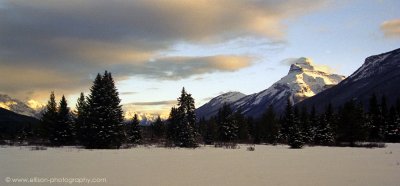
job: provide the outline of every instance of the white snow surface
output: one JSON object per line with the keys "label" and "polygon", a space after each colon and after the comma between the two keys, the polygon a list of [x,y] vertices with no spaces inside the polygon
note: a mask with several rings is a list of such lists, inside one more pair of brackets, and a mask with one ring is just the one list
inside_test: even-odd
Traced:
{"label": "white snow surface", "polygon": [[[216,148],[208,146],[195,149],[174,149],[151,147],[139,147],[130,149],[110,150],[92,150],[78,149],[74,147],[52,148],[45,150],[30,150],[30,147],[0,147],[0,185],[30,185],[4,182],[7,177],[14,178],[32,177],[47,178],[55,177],[60,178],[107,178],[107,183],[85,184],[86,185],[111,185],[115,186],[138,185],[144,186],[163,185],[217,185],[221,186],[264,185],[306,186],[315,185],[334,186],[338,185],[373,186],[380,185],[391,186],[400,185],[400,144],[387,144],[387,148],[377,148],[373,149],[363,148],[337,147],[306,147],[302,149],[290,149],[286,146],[255,145],[255,151],[246,151],[247,145],[241,145],[239,149],[230,149]],[[38,185],[82,185],[80,184],[45,184]]]}

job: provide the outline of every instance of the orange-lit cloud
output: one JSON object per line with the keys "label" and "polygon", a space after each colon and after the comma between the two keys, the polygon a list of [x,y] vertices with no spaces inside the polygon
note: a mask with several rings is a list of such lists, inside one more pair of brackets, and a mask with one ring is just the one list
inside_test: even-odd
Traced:
{"label": "orange-lit cloud", "polygon": [[392,20],[384,21],[381,25],[380,27],[386,37],[400,37],[400,19],[394,19]]}
{"label": "orange-lit cloud", "polygon": [[325,6],[327,1],[323,0],[314,1],[302,0],[281,1],[269,0],[262,1],[254,0],[247,1],[237,0],[198,0],[194,1],[178,0],[139,0],[135,1],[125,0],[110,1],[106,0],[69,0],[59,1],[37,0],[15,0],[2,2],[0,13],[0,72],[2,76],[0,83],[1,91],[10,94],[28,97],[49,92],[53,90],[67,94],[77,92],[90,85],[91,79],[98,72],[110,70],[118,81],[133,76],[139,76],[147,78],[174,80],[191,77],[195,75],[219,72],[229,72],[236,71],[251,65],[251,58],[232,54],[206,56],[174,57],[159,57],[159,53],[166,53],[178,43],[189,43],[195,45],[202,45],[228,42],[235,39],[245,37],[260,38],[275,42],[284,40],[286,31],[283,21],[290,18],[296,18]]}

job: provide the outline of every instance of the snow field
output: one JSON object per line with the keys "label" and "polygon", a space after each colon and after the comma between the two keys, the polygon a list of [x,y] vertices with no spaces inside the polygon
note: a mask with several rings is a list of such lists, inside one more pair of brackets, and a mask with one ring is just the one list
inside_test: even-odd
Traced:
{"label": "snow field", "polygon": [[[117,186],[134,185],[258,185],[302,185],[306,186],[315,185],[383,185],[388,186],[400,185],[400,144],[387,144],[387,148],[376,148],[372,149],[364,148],[334,147],[306,147],[302,149],[290,149],[286,146],[255,145],[255,151],[246,151],[247,145],[241,145],[239,149],[231,149],[215,148],[210,146],[193,149],[146,147],[141,147],[129,149],[111,150],[86,150],[73,147],[57,148],[47,148],[47,150],[33,150],[29,147],[6,147],[0,148],[0,185],[38,185],[36,184],[12,183],[8,184],[4,181],[6,177],[18,178],[23,177],[59,177],[74,178],[78,177],[95,178],[106,178],[108,182],[88,185],[113,185]],[[63,185],[83,185],[76,183],[72,184],[67,183]]]}

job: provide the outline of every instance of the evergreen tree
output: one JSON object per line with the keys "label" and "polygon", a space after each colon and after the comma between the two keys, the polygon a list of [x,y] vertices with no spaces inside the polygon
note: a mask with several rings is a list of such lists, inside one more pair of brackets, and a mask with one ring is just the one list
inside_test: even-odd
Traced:
{"label": "evergreen tree", "polygon": [[354,100],[347,101],[344,105],[343,109],[341,110],[338,129],[337,136],[338,141],[341,142],[349,142],[350,146],[354,146],[356,141],[360,141],[365,139],[366,135],[365,131],[364,118],[363,108],[361,104],[357,104]]}
{"label": "evergreen tree", "polygon": [[70,113],[70,109],[68,107],[67,102],[64,95],[63,95],[59,105],[57,116],[57,122],[55,127],[54,134],[55,137],[52,142],[53,144],[58,146],[72,144],[74,139],[73,130],[73,126],[72,117]]}
{"label": "evergreen tree", "polygon": [[308,137],[310,141],[310,142],[314,142],[315,140],[316,133],[319,121],[318,122],[318,117],[316,112],[315,105],[313,105],[311,109],[310,116],[309,115],[310,129],[310,133]]}
{"label": "evergreen tree", "polygon": [[238,131],[238,126],[236,121],[235,120],[234,115],[232,110],[228,104],[225,104],[219,109],[217,117],[218,128],[219,140],[222,142],[231,142],[229,143],[235,142],[238,136],[237,137]]}
{"label": "evergreen tree", "polygon": [[118,93],[113,80],[111,74],[106,71],[102,77],[99,73],[95,79],[93,85],[90,90],[91,92],[87,100],[87,106],[88,104],[87,113],[88,115],[87,120],[85,128],[88,139],[84,142],[85,148],[119,148],[124,140],[123,125],[122,123],[123,119],[122,110]]}
{"label": "evergreen tree", "polygon": [[87,124],[86,126],[87,118],[87,106],[88,108],[83,92],[81,92],[80,96],[77,101],[76,108],[76,117],[75,121],[76,135],[78,140],[82,145],[88,138],[86,133],[87,129]]}
{"label": "evergreen tree", "polygon": [[398,97],[396,101],[396,109],[397,113],[399,113],[400,115],[400,97]]}
{"label": "evergreen tree", "polygon": [[380,134],[381,140],[384,140],[385,136],[386,132],[387,134],[388,124],[388,119],[389,111],[387,106],[386,97],[384,94],[381,98],[381,102],[380,106],[381,110],[381,125]]}
{"label": "evergreen tree", "polygon": [[378,141],[382,140],[383,136],[382,135],[382,124],[383,120],[381,110],[375,94],[373,94],[370,99],[369,102],[369,112],[368,116],[370,120],[369,121],[369,139],[373,141]]}
{"label": "evergreen tree", "polygon": [[152,134],[154,134],[155,137],[159,139],[160,138],[164,137],[165,131],[165,127],[159,115],[156,120],[156,121],[151,124]]}
{"label": "evergreen tree", "polygon": [[275,144],[278,142],[279,134],[279,128],[280,128],[276,115],[272,106],[270,105],[266,111],[262,116],[262,123],[264,123],[265,127],[265,140],[266,142],[271,144]]}
{"label": "evergreen tree", "polygon": [[57,114],[57,104],[55,98],[54,92],[52,92],[51,91],[50,98],[47,104],[44,112],[41,118],[41,135],[44,139],[48,139],[52,144],[55,142],[57,137],[56,134]]}
{"label": "evergreen tree", "polygon": [[246,119],[242,113],[242,112],[240,109],[234,113],[234,119],[238,126],[238,132],[237,136],[240,141],[244,142],[248,140],[249,138],[249,133],[248,124]]}
{"label": "evergreen tree", "polygon": [[309,117],[308,112],[306,107],[302,107],[300,117],[301,128],[301,132],[303,136],[303,139],[305,143],[312,143],[314,138],[312,126],[311,126]]}
{"label": "evergreen tree", "polygon": [[134,116],[131,123],[129,124],[127,134],[127,138],[130,143],[136,144],[140,143],[140,142],[142,138],[140,126],[139,127],[140,122],[139,122],[137,114],[134,114]]}
{"label": "evergreen tree", "polygon": [[251,133],[252,131],[253,143],[258,144],[263,143],[261,142],[265,141],[266,135],[266,127],[265,123],[261,120],[258,120],[253,123],[251,128],[250,129]]}
{"label": "evergreen tree", "polygon": [[287,142],[289,133],[289,127],[293,125],[294,119],[293,107],[291,102],[289,98],[288,97],[284,113],[284,115],[281,122],[282,123],[280,133],[281,136],[280,137],[282,141]]}
{"label": "evergreen tree", "polygon": [[253,118],[251,117],[247,117],[246,120],[248,124],[249,134],[250,139],[253,141],[254,144],[256,142],[255,137],[256,139],[256,125],[257,125]]}
{"label": "evergreen tree", "polygon": [[331,126],[333,122],[333,109],[331,104],[329,104],[326,110],[325,114],[322,114],[318,123],[318,125],[315,132],[315,138],[314,140],[315,144],[322,145],[332,145],[334,142],[334,138],[333,131],[331,127]]}
{"label": "evergreen tree", "polygon": [[[288,145],[292,148],[302,148],[304,144],[303,138],[300,128],[299,129],[300,123],[299,112],[297,107],[296,106],[293,112],[292,112],[293,114],[287,118],[286,119],[288,126]],[[291,104],[290,101],[289,104]]]}
{"label": "evergreen tree", "polygon": [[387,128],[385,136],[386,141],[391,142],[399,142],[400,140],[400,116],[398,112],[396,111],[395,107],[391,107],[387,120],[388,125]]}
{"label": "evergreen tree", "polygon": [[203,117],[202,116],[198,122],[196,122],[196,123],[198,130],[199,136],[201,136],[204,143],[204,138],[206,130],[207,124],[207,122],[204,116]]}
{"label": "evergreen tree", "polygon": [[194,100],[191,95],[185,91],[184,87],[181,92],[181,96],[178,99],[178,108],[172,108],[171,111],[169,121],[168,137],[176,146],[183,147],[196,147],[197,145],[196,139],[197,133],[195,128],[196,122],[195,108],[194,104]]}
{"label": "evergreen tree", "polygon": [[178,110],[174,107],[172,107],[169,116],[167,126],[166,135],[167,133],[167,138],[169,142],[175,143],[176,140],[177,142],[177,127],[179,120],[178,116],[179,118]]}
{"label": "evergreen tree", "polygon": [[205,131],[203,133],[203,140],[205,144],[210,144],[214,143],[217,138],[217,128],[216,119],[215,117],[211,117],[205,124]]}

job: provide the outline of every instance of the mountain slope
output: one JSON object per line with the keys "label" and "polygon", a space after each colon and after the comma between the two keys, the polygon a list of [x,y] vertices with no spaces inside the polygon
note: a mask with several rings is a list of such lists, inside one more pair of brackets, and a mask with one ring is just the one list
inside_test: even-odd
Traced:
{"label": "mountain slope", "polygon": [[336,86],[304,101],[298,104],[300,106],[305,106],[310,107],[314,104],[317,110],[322,110],[326,105],[330,103],[335,107],[337,107],[343,104],[350,99],[356,99],[362,102],[365,107],[367,107],[370,96],[375,93],[380,97],[381,95],[385,95],[389,104],[395,102],[400,95],[400,48],[392,51],[385,53],[368,57],[362,66],[350,76]]}
{"label": "mountain slope", "polygon": [[[230,104],[233,109],[236,110],[240,109],[246,116],[250,116],[256,118],[260,117],[269,105],[272,105],[273,107],[278,113],[282,111],[288,98],[294,103],[297,103],[322,91],[335,85],[343,80],[344,76],[329,73],[325,70],[321,69],[314,65],[310,59],[306,58],[299,58],[291,65],[288,74],[275,83],[269,88],[258,93],[246,96],[234,101]],[[219,108],[211,107],[207,108],[208,112],[207,113],[201,112],[198,114],[198,118],[202,117],[206,118],[216,114],[215,110],[219,109],[220,105],[215,105]],[[210,105],[208,102],[206,105]]]}
{"label": "mountain slope", "polygon": [[203,117],[207,119],[212,116],[216,114],[221,107],[222,107],[224,103],[229,104],[231,104],[236,101],[246,96],[245,94],[238,92],[227,92],[212,99],[207,103],[203,105],[197,109],[195,111],[198,118],[202,118]]}
{"label": "mountain slope", "polygon": [[39,122],[39,120],[35,118],[15,113],[6,109],[0,108],[0,138],[5,137],[13,136],[14,135],[25,126],[33,125],[37,125]]}
{"label": "mountain slope", "polygon": [[29,116],[38,118],[43,107],[43,105],[41,105],[33,100],[30,100],[27,102],[26,103],[17,99],[12,98],[9,96],[4,94],[0,94],[0,108],[3,108],[19,114]]}

